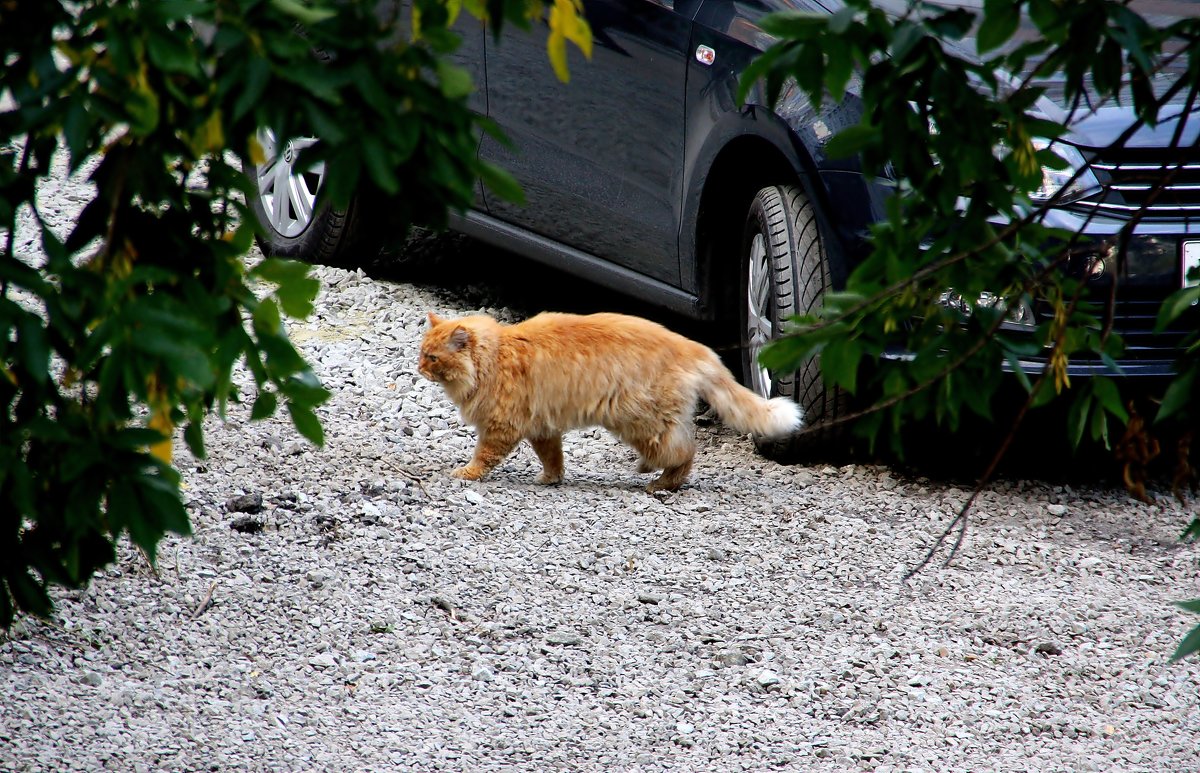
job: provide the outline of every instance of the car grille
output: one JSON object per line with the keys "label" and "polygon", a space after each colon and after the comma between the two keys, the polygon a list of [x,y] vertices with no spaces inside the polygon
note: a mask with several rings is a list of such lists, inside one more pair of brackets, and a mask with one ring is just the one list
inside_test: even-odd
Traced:
{"label": "car grille", "polygon": [[1157,316],[1162,304],[1162,298],[1126,298],[1116,304],[1114,311],[1113,329],[1121,334],[1126,347],[1125,358],[1130,359],[1159,358],[1166,356],[1172,358],[1178,355],[1188,330],[1194,329],[1196,318],[1196,309],[1189,310],[1169,328],[1161,332],[1155,332]]}
{"label": "car grille", "polygon": [[1200,218],[1200,162],[1196,162],[1193,148],[1181,149],[1174,154],[1161,148],[1147,149],[1126,149],[1103,151],[1089,162],[1104,190],[1101,195],[1075,203],[1074,207],[1120,217],[1128,217],[1145,208],[1144,218],[1155,220],[1167,219],[1180,220]]}
{"label": "car grille", "polygon": [[[1158,315],[1163,299],[1160,295],[1148,293],[1120,292],[1113,308],[1112,330],[1120,335],[1125,345],[1122,361],[1174,360],[1179,354],[1190,331],[1195,330],[1200,321],[1200,307],[1194,307],[1188,310],[1167,329],[1158,333],[1155,329]],[[1091,312],[1104,323],[1106,310],[1094,298]],[[1037,317],[1040,323],[1052,318],[1052,309],[1046,307],[1037,309]],[[1091,355],[1079,352],[1075,357],[1087,360]]]}

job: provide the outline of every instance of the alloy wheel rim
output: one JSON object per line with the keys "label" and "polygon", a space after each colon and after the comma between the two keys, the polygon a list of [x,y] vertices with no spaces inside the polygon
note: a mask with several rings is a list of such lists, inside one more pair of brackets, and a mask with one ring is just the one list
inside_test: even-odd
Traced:
{"label": "alloy wheel rim", "polygon": [[760,232],[754,235],[749,250],[746,307],[746,340],[752,364],[749,375],[751,389],[761,396],[770,398],[772,385],[769,372],[759,364],[758,358],[764,346],[771,340],[773,332],[772,314],[773,310],[770,257],[766,245],[766,236]]}
{"label": "alloy wheel rim", "polygon": [[267,162],[256,167],[256,180],[260,202],[267,215],[267,220],[272,229],[284,237],[296,237],[305,231],[313,220],[316,198],[325,176],[325,161],[320,162],[304,170],[297,167],[296,160],[300,151],[315,144],[316,138],[296,138],[280,147],[272,130],[262,128],[256,135]]}

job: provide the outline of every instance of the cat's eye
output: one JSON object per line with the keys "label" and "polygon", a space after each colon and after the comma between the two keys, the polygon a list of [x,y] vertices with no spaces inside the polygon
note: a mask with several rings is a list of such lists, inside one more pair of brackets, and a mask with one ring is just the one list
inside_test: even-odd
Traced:
{"label": "cat's eye", "polygon": [[426,356],[429,362],[437,362],[439,358],[435,355],[431,354],[427,354]]}

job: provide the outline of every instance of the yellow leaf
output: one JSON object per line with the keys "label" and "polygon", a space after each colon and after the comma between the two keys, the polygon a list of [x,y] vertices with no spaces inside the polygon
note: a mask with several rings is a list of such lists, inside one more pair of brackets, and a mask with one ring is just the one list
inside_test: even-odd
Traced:
{"label": "yellow leaf", "polygon": [[248,140],[248,150],[251,162],[257,166],[266,163],[265,151],[263,149],[256,136],[251,135]]}
{"label": "yellow leaf", "polygon": [[587,59],[591,58],[593,41],[590,27],[582,16],[582,7],[579,0],[555,0],[549,15],[549,35],[547,41],[547,50],[551,64],[559,80],[565,83],[569,81],[569,71],[567,61],[566,44],[568,40],[576,45]]}
{"label": "yellow leaf", "polygon": [[218,152],[224,149],[225,140],[223,130],[221,110],[217,109],[211,113],[202,128],[201,135],[201,143],[203,150],[211,152]]}
{"label": "yellow leaf", "polygon": [[590,27],[582,15],[582,7],[577,0],[558,0],[559,5],[563,6],[563,35],[577,46],[587,59],[591,60],[593,40]]}
{"label": "yellow leaf", "polygon": [[569,74],[566,51],[565,38],[562,34],[554,31],[553,26],[547,41],[547,50],[551,65],[556,75],[561,82],[565,83],[569,82]]}
{"label": "yellow leaf", "polygon": [[168,465],[172,463],[173,453],[173,443],[172,438],[174,427],[170,414],[170,407],[164,403],[161,403],[153,409],[147,427],[156,430],[165,436],[164,440],[149,446],[149,453]]}

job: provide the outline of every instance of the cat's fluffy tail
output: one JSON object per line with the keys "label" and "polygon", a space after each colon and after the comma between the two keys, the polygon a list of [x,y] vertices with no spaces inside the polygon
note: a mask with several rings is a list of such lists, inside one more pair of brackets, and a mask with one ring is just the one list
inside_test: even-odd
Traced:
{"label": "cat's fluffy tail", "polygon": [[728,370],[714,354],[701,376],[700,394],[716,411],[726,425],[740,432],[745,432],[767,437],[782,437],[800,429],[803,423],[803,413],[799,405],[790,399],[781,397],[765,399],[739,384]]}

